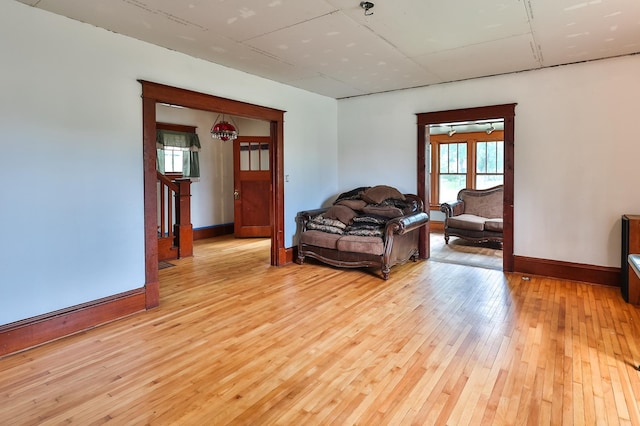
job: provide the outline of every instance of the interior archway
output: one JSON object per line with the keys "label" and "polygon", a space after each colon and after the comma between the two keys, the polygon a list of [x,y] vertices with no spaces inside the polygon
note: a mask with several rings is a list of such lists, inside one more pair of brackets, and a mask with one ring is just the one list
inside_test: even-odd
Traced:
{"label": "interior archway", "polygon": [[265,120],[270,122],[270,134],[273,148],[270,153],[270,162],[273,166],[271,184],[272,191],[270,205],[272,221],[271,228],[271,265],[277,266],[286,263],[286,253],[284,245],[284,213],[283,132],[284,111],[214,96],[141,80],[142,88],[144,189],[145,267],[145,296],[147,309],[158,306],[159,300],[157,229],[156,159],[155,137],[156,131],[156,103],[162,103],[250,118]]}
{"label": "interior archway", "polygon": [[[514,272],[513,230],[514,170],[514,138],[515,104],[499,105],[423,113],[417,114],[417,150],[418,158],[417,181],[418,195],[428,204],[430,197],[427,181],[427,169],[426,146],[428,142],[428,131],[426,126],[441,123],[493,119],[504,119],[504,188],[503,211],[503,272]],[[423,227],[420,231],[420,257],[429,258],[429,227]]]}

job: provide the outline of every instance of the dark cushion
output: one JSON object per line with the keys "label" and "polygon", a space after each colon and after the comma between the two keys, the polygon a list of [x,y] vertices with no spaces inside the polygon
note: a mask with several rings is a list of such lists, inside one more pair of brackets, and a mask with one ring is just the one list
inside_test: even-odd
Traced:
{"label": "dark cushion", "polygon": [[393,218],[401,216],[404,214],[402,210],[396,207],[392,206],[377,206],[369,205],[363,208],[363,212],[368,214],[372,214],[381,216],[389,218]]}
{"label": "dark cushion", "polygon": [[341,200],[348,199],[360,199],[361,197],[361,193],[369,188],[371,188],[367,186],[363,186],[365,187],[359,187],[341,194],[337,197],[336,202]]}
{"label": "dark cushion", "polygon": [[382,240],[380,237],[358,236],[347,235],[341,237],[337,242],[337,246],[338,250],[343,251],[359,253],[364,253],[376,255],[382,255],[384,250],[384,245]]}
{"label": "dark cushion", "polygon": [[361,195],[361,198],[369,203],[375,204],[379,204],[388,199],[396,199],[403,200],[405,199],[404,195],[395,188],[384,185],[378,185],[365,190]]}
{"label": "dark cushion", "polygon": [[344,199],[335,202],[336,205],[343,205],[348,207],[355,211],[360,210],[366,206],[367,202],[363,200],[359,199],[352,199],[354,200],[348,199]]}
{"label": "dark cushion", "polygon": [[348,228],[345,232],[346,235],[364,236],[375,237],[382,237],[384,234],[384,228],[371,226],[362,226],[360,227],[352,227]]}
{"label": "dark cushion", "polygon": [[315,217],[308,221],[306,225],[307,229],[319,230],[322,231],[336,234],[340,234],[344,233],[346,226],[343,222],[335,219],[325,218],[322,214]]}
{"label": "dark cushion", "polygon": [[388,217],[372,214],[363,214],[357,216],[353,218],[352,226],[355,226],[359,224],[366,224],[373,225],[384,226],[389,219]]}
{"label": "dark cushion", "polygon": [[351,223],[353,219],[357,214],[354,210],[344,205],[333,205],[324,213],[324,217],[331,219],[336,219],[343,223],[347,225]]}

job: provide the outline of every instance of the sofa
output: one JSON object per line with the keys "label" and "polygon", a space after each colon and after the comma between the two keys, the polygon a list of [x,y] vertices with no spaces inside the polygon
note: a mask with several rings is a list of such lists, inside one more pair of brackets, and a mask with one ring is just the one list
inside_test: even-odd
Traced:
{"label": "sofa", "polygon": [[419,234],[418,230],[428,222],[429,216],[424,211],[423,201],[417,195],[400,193],[397,189],[384,185],[378,185],[371,187],[360,187],[340,194],[331,207],[298,212],[296,217],[297,225],[297,263],[302,265],[307,256],[336,267],[356,268],[367,267],[379,267],[384,280],[389,279],[390,267],[411,260],[416,261],[419,254],[418,245]]}
{"label": "sofa", "polygon": [[450,236],[455,236],[475,242],[503,242],[503,202],[504,186],[500,185],[495,187],[483,190],[479,190],[466,188],[459,191],[456,200],[440,204],[440,210],[445,213],[444,228],[444,241],[448,245]]}

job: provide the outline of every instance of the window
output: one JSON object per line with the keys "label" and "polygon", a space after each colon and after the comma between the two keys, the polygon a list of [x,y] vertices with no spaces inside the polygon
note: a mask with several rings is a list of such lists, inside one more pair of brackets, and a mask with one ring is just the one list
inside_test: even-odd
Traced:
{"label": "window", "polygon": [[196,133],[196,127],[164,123],[156,123],[156,168],[160,173],[170,175],[173,177],[179,176],[196,180],[200,177],[199,164],[199,156],[200,144],[198,136]]}
{"label": "window", "polygon": [[504,141],[492,141],[490,142],[476,142],[476,189],[487,189],[498,185],[502,185],[504,181]]}
{"label": "window", "polygon": [[496,130],[489,134],[485,132],[457,133],[452,136],[446,134],[430,135],[430,144],[428,154],[430,162],[429,172],[431,180],[431,207],[436,208],[442,203],[456,199],[458,191],[464,188],[486,189],[504,183],[504,152],[503,131]]}
{"label": "window", "polygon": [[240,142],[240,171],[269,171],[269,143],[249,142]]}
{"label": "window", "polygon": [[183,150],[179,148],[169,146],[165,146],[163,150],[161,150],[164,156],[164,169],[165,173],[170,174],[183,174]]}
{"label": "window", "polygon": [[455,199],[458,191],[466,186],[467,174],[467,142],[462,143],[448,143],[440,145],[440,170],[438,182],[440,191],[439,196],[440,202],[444,202],[448,200]]}

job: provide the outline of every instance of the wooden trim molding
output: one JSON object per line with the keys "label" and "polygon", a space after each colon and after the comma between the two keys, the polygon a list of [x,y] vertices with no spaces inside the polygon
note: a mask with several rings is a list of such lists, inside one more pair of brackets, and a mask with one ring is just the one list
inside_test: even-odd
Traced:
{"label": "wooden trim molding", "polygon": [[159,130],[165,130],[181,132],[188,133],[196,133],[197,128],[196,126],[184,125],[169,123],[157,122],[155,127]]}
{"label": "wooden trim molding", "polygon": [[525,274],[529,274],[590,283],[616,287],[620,287],[621,273],[621,269],[614,267],[606,267],[591,265],[519,256],[514,256],[514,272]]}
{"label": "wooden trim molding", "polygon": [[288,248],[284,250],[285,254],[284,255],[284,260],[285,264],[289,264],[294,262],[295,261],[293,260],[297,258],[297,246],[289,248]]}
{"label": "wooden trim molding", "polygon": [[[424,200],[429,200],[430,183],[426,171],[426,144],[431,142],[427,125],[462,121],[469,121],[487,119],[504,119],[504,187],[503,210],[503,271],[508,272],[514,271],[514,256],[513,252],[514,242],[513,216],[514,210],[514,142],[515,108],[517,103],[451,110],[421,113],[416,114],[417,118],[417,133],[418,155],[417,167],[418,183],[418,195]],[[424,239],[429,240],[427,235]],[[421,233],[421,242],[423,237]]]}
{"label": "wooden trim molding", "polygon": [[284,253],[284,135],[284,111],[262,106],[220,97],[143,80],[138,80],[142,87],[143,111],[144,202],[145,232],[145,264],[146,278],[145,285],[147,296],[147,309],[152,308],[159,305],[157,234],[157,195],[155,187],[155,167],[156,151],[155,147],[156,103],[165,103],[194,109],[269,121],[273,148],[270,152],[272,168],[271,186],[272,190],[271,207],[272,226],[271,235],[271,265],[278,266],[284,264],[286,257]]}
{"label": "wooden trim molding", "polygon": [[430,228],[432,231],[444,233],[444,222],[440,221],[431,221],[430,219]]}
{"label": "wooden trim molding", "polygon": [[144,288],[130,291],[89,302],[35,317],[0,326],[0,357],[34,347],[53,340],[87,330],[99,325],[107,323],[144,310],[146,309],[146,300]]}
{"label": "wooden trim molding", "polygon": [[143,97],[142,102],[143,136],[143,171],[144,205],[144,227],[145,249],[145,282],[146,303],[147,310],[159,306],[158,244],[157,231],[158,220],[157,201],[156,145],[156,102],[153,98]]}
{"label": "wooden trim molding", "polygon": [[204,239],[217,237],[219,236],[233,234],[234,232],[234,223],[226,224],[193,229],[193,237],[194,241]]}

